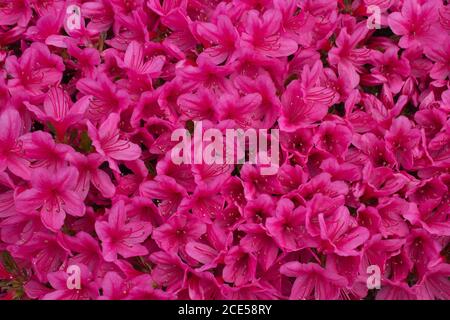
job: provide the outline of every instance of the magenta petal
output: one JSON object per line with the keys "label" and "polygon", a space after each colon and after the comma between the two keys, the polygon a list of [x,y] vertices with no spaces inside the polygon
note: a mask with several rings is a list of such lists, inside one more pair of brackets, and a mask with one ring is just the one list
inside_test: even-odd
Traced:
{"label": "magenta petal", "polygon": [[41,212],[41,218],[42,222],[45,226],[51,230],[56,231],[60,229],[63,226],[66,215],[65,214],[61,207],[55,204],[51,205],[47,204],[42,207],[40,214]]}

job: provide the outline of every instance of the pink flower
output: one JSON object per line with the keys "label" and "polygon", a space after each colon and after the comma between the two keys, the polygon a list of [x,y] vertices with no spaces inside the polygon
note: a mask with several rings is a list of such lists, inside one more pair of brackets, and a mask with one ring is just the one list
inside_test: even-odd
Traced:
{"label": "pink flower", "polygon": [[343,277],[314,263],[303,264],[298,262],[289,262],[280,267],[280,271],[283,275],[296,278],[291,290],[289,299],[304,300],[314,298],[317,300],[330,300],[337,299],[339,294],[339,290],[347,285],[347,280]]}
{"label": "pink flower", "polygon": [[439,131],[444,128],[446,120],[445,113],[444,111],[439,109],[434,108],[432,109],[423,109],[418,111],[414,116],[415,121],[420,127],[424,129],[427,137],[431,139],[436,136]]}
{"label": "pink flower", "polygon": [[198,66],[192,66],[188,65],[184,68],[179,68],[178,73],[180,74],[180,78],[185,81],[190,85],[196,87],[203,87],[208,88],[216,92],[225,92],[230,89],[230,85],[226,77],[233,71],[230,65],[221,66],[217,66],[210,58],[205,58],[198,61]]}
{"label": "pink flower", "polygon": [[[242,194],[246,196],[244,197],[249,200],[254,199],[260,194],[266,193],[281,194],[281,186],[279,182],[276,178],[276,176],[269,176],[261,175],[260,170],[256,167],[247,163],[243,165],[240,173],[241,179],[239,182],[242,184],[243,190]],[[241,201],[244,199],[236,199]],[[232,187],[238,187],[237,185]]]}
{"label": "pink flower", "polygon": [[184,10],[186,5],[184,0],[173,0],[165,1],[162,3],[156,0],[149,0],[147,4],[149,8],[159,15],[161,16],[165,16],[167,15],[178,7],[182,7]]}
{"label": "pink flower", "polygon": [[95,229],[98,236],[102,242],[103,256],[106,261],[116,261],[118,253],[125,258],[148,254],[147,250],[141,243],[145,241],[153,230],[151,224],[139,221],[127,222],[127,215],[124,202],[123,201],[119,201],[111,207],[108,213],[108,221],[97,221],[95,224]]}
{"label": "pink flower", "polygon": [[139,8],[143,6],[144,0],[138,0],[131,3],[121,0],[113,0],[112,2],[111,0],[111,5],[113,8],[116,14],[122,14],[126,15]]}
{"label": "pink flower", "polygon": [[98,299],[103,300],[163,300],[170,299],[171,295],[161,290],[152,288],[152,278],[147,274],[136,275],[125,279],[120,276],[117,272],[108,272],[103,279],[102,283],[103,295]]}
{"label": "pink flower", "polygon": [[216,187],[222,185],[229,177],[233,169],[233,166],[225,163],[223,164],[208,164],[204,163],[196,165],[195,163],[191,168],[195,183],[200,184],[204,184],[208,185],[212,187]]}
{"label": "pink flower", "polygon": [[86,96],[82,98],[75,103],[72,103],[68,94],[58,87],[54,87],[49,90],[43,104],[43,110],[40,108],[31,104],[27,103],[26,104],[30,111],[34,113],[39,120],[44,121],[49,121],[54,126],[57,135],[60,140],[63,140],[64,135],[69,127],[79,122],[83,117],[89,105],[90,96]]}
{"label": "pink flower", "polygon": [[109,29],[114,21],[114,14],[113,9],[109,1],[102,0],[98,1],[88,1],[83,3],[81,7],[82,13],[87,17],[91,19],[86,28],[100,33]]}
{"label": "pink flower", "polygon": [[403,48],[408,48],[417,45],[425,46],[428,45],[433,45],[433,41],[439,41],[436,37],[437,34],[439,39],[441,34],[437,25],[438,19],[438,8],[433,1],[427,1],[422,4],[417,0],[405,0],[400,13],[400,12],[391,13],[388,18],[389,26],[394,33],[401,36],[399,43],[399,46]]}
{"label": "pink flower", "polygon": [[417,294],[418,300],[433,300],[437,299],[442,300],[448,300],[450,297],[450,284],[448,280],[450,273],[450,265],[442,263],[431,268],[424,276],[422,280],[417,284],[413,288]]}
{"label": "pink flower", "polygon": [[126,91],[118,88],[104,73],[98,74],[96,79],[86,78],[81,79],[75,84],[78,90],[85,95],[92,96],[90,105],[87,111],[90,119],[93,121],[103,121],[112,113],[119,113],[127,107],[129,103],[129,98]]}
{"label": "pink flower", "polygon": [[158,207],[163,217],[170,216],[178,210],[182,201],[187,195],[186,190],[176,182],[173,178],[165,176],[158,176],[152,181],[147,181],[141,184],[139,189],[140,195],[157,201]]}
{"label": "pink flower", "polygon": [[19,59],[14,55],[8,57],[5,63],[5,68],[12,78],[8,81],[8,85],[12,92],[24,91],[28,94],[33,95],[38,95],[43,93],[48,87],[60,84],[62,74],[65,68],[61,58],[49,51],[48,47],[40,43],[33,43],[29,48],[25,50],[23,54]]}
{"label": "pink flower", "polygon": [[262,284],[259,282],[254,282],[249,284],[236,287],[226,285],[222,285],[221,290],[222,295],[216,298],[218,299],[239,300],[275,300],[280,298],[280,296],[274,288],[268,284]]}
{"label": "pink flower", "polygon": [[223,94],[219,99],[217,109],[218,116],[220,121],[232,120],[240,127],[244,129],[255,126],[256,118],[257,118],[255,114],[257,109],[261,103],[262,99],[260,95],[255,93],[240,97],[235,94]]}
{"label": "pink flower", "polygon": [[62,245],[72,253],[72,256],[69,260],[69,265],[84,265],[90,269],[94,274],[101,273],[103,265],[105,265],[101,251],[100,246],[97,240],[89,234],[83,231],[79,231],[76,235],[72,237],[67,235],[62,234],[58,234],[58,239]]}
{"label": "pink flower", "polygon": [[188,284],[189,298],[193,300],[217,300],[223,298],[222,292],[218,282],[214,275],[210,273],[197,273],[191,272],[187,280]]}
{"label": "pink flower", "polygon": [[275,0],[274,3],[274,7],[279,10],[282,15],[282,29],[288,37],[294,40],[301,45],[305,47],[309,47],[311,45],[313,36],[313,31],[315,24],[313,17],[308,13],[302,10],[300,12],[296,12],[299,7],[299,3],[286,0]]}
{"label": "pink flower", "polygon": [[111,198],[115,193],[115,187],[111,180],[110,176],[104,171],[99,168],[99,167],[104,161],[102,156],[96,153],[92,153],[85,156],[79,153],[74,152],[68,156],[68,160],[76,167],[79,173],[77,184],[75,188],[84,198],[89,192],[91,183],[97,189],[101,192],[104,197]]}
{"label": "pink flower", "polygon": [[357,166],[353,164],[344,161],[340,162],[333,158],[328,158],[323,161],[321,165],[321,169],[325,172],[331,175],[334,180],[352,181],[356,181],[361,179],[362,175],[361,169]]}
{"label": "pink flower", "polygon": [[166,83],[160,88],[160,92],[157,97],[157,103],[161,108],[166,117],[172,121],[176,121],[180,117],[181,113],[181,107],[178,103],[178,98],[183,94],[188,92],[190,88],[195,85],[190,81],[182,81],[178,78],[176,78],[171,81]]}
{"label": "pink flower", "polygon": [[139,159],[141,152],[140,148],[135,144],[122,138],[118,126],[121,117],[118,114],[112,113],[107,118],[99,127],[97,130],[91,122],[88,122],[88,131],[97,152],[107,160],[111,168],[119,173],[119,169],[116,161],[126,160],[127,161]]}
{"label": "pink flower", "polygon": [[136,107],[133,109],[133,113],[130,120],[130,124],[133,126],[138,126],[139,122],[143,121],[145,122],[152,117],[164,117],[165,113],[161,106],[158,103],[158,99],[160,91],[158,89],[154,91],[146,91],[140,95],[139,100]]}
{"label": "pink flower", "polygon": [[171,250],[183,250],[188,242],[198,240],[206,231],[206,225],[196,218],[191,218],[186,215],[175,215],[167,220],[167,222],[155,229],[152,236],[154,240],[158,243],[159,247],[166,251]]}
{"label": "pink flower", "polygon": [[442,6],[439,10],[440,23],[444,29],[445,28],[446,30],[450,30],[450,6],[448,5],[446,6]]}
{"label": "pink flower", "polygon": [[101,287],[103,291],[103,295],[98,299],[103,300],[121,300],[125,298],[129,293],[130,288],[131,284],[124,279],[116,272],[111,271],[111,272],[106,273],[102,280]]}
{"label": "pink flower", "polygon": [[443,42],[443,47],[433,46],[425,48],[425,53],[431,60],[435,62],[435,63],[429,75],[434,79],[445,79],[449,76],[450,72],[450,53],[449,55],[450,47],[450,39],[447,37]]}
{"label": "pink flower", "polygon": [[82,49],[78,47],[77,42],[69,40],[66,41],[67,47],[67,51],[72,57],[76,59],[78,64],[82,65],[81,73],[87,77],[94,77],[97,72],[97,67],[101,62],[100,55],[96,49],[92,48],[86,48]]}
{"label": "pink flower", "polygon": [[323,214],[319,214],[318,216],[320,228],[321,246],[324,252],[330,251],[342,256],[357,256],[358,254],[357,248],[365,242],[369,237],[369,233],[367,229],[363,227],[356,226],[356,221],[351,217],[347,207],[340,207],[326,222]]}
{"label": "pink flower", "polygon": [[324,118],[327,112],[328,108],[332,105],[335,98],[335,93],[330,89],[323,87],[318,84],[318,80],[322,71],[322,66],[318,61],[311,70],[307,65],[302,71],[302,81],[296,80],[289,84],[281,99],[282,104],[281,115],[279,120],[281,130],[289,132],[293,132],[297,129],[307,127]]}
{"label": "pink flower", "polygon": [[259,53],[271,57],[285,57],[295,53],[298,47],[297,43],[293,40],[280,35],[281,20],[282,18],[280,12],[272,9],[273,10],[267,10],[261,17],[257,10],[252,10],[247,13],[246,29],[241,38],[241,46],[244,48],[254,50]]}
{"label": "pink flower", "polygon": [[239,35],[237,31],[229,17],[225,15],[221,15],[217,17],[217,21],[215,24],[206,22],[197,22],[192,25],[193,33],[199,38],[202,43],[206,44],[207,48],[202,53],[199,57],[200,59],[204,56],[209,57],[214,63],[219,64],[225,61],[230,63],[237,59],[236,53],[235,53],[239,43]]}
{"label": "pink flower", "polygon": [[[96,300],[325,299],[351,300],[396,299],[448,299],[449,283],[448,252],[450,229],[450,81],[450,4],[441,0],[230,0],[82,0],[0,0],[0,279],[0,299],[85,299]],[[202,136],[202,152],[193,146],[200,121],[203,135],[212,128],[229,137],[230,130],[256,130],[258,146],[252,146],[251,132],[245,132],[245,163],[205,163],[214,146]],[[203,161],[176,161],[172,154],[179,141],[173,141],[175,129],[190,133],[192,152],[203,153]],[[69,289],[67,268],[72,265],[81,266],[81,289]],[[380,267],[381,289],[373,290],[368,285],[371,265]],[[264,170],[266,152],[272,156],[271,174]],[[278,159],[274,159],[273,147],[279,148]],[[266,141],[272,150],[265,151]]]}
{"label": "pink flower", "polygon": [[408,182],[407,178],[403,175],[398,173],[393,173],[392,169],[384,167],[372,168],[369,164],[363,171],[364,176],[367,181],[367,185],[363,186],[364,197],[381,197],[391,195],[401,190]]}
{"label": "pink flower", "polygon": [[287,199],[283,199],[278,202],[274,217],[268,218],[266,224],[268,231],[277,242],[279,246],[288,251],[293,251],[305,248],[313,245],[314,243],[307,233],[305,223],[306,219],[307,209],[303,207],[299,207],[295,208],[293,202]]}
{"label": "pink flower", "polygon": [[395,235],[400,237],[404,237],[409,233],[409,229],[407,224],[403,215],[414,210],[414,204],[409,203],[402,199],[394,197],[390,198],[382,198],[377,208],[381,218],[381,222],[380,231],[383,236]]}
{"label": "pink flower", "polygon": [[198,271],[208,270],[216,267],[219,262],[221,262],[222,256],[216,249],[206,244],[194,241],[190,241],[186,246],[186,252],[189,257],[199,262],[202,266],[196,270],[200,270]]}
{"label": "pink flower", "polygon": [[73,168],[67,167],[60,170],[56,176],[47,170],[43,169],[37,169],[32,173],[31,180],[31,188],[17,195],[16,200],[16,207],[19,212],[28,212],[31,210],[40,210],[41,219],[43,224],[49,229],[53,231],[58,231],[63,225],[67,214],[79,217],[85,215],[85,206],[82,199],[74,190],[78,176],[78,172]]}
{"label": "pink flower", "polygon": [[211,90],[204,88],[200,88],[195,94],[189,93],[183,94],[178,98],[177,103],[180,107],[180,110],[185,117],[189,119],[198,120],[205,120],[216,121],[218,118],[217,111],[217,99]]}
{"label": "pink flower", "polygon": [[24,0],[20,0],[11,2],[8,0],[0,0],[0,26],[7,26],[17,24],[21,26],[26,26],[31,18],[32,16],[32,12],[30,7],[28,1]]}
{"label": "pink flower", "polygon": [[428,270],[429,266],[437,263],[441,258],[439,254],[442,249],[440,244],[427,232],[421,229],[413,229],[410,234],[406,238],[406,242],[404,248],[407,255],[414,265],[417,275],[421,279],[425,275]]}
{"label": "pink flower", "polygon": [[43,232],[47,230],[42,224],[39,212],[35,211],[25,213],[21,213],[17,214],[17,210],[15,208],[14,204],[16,203],[12,202],[13,208],[11,208],[16,214],[5,218],[1,224],[1,238],[5,243],[14,244],[23,244],[34,237],[37,232]]}
{"label": "pink flower", "polygon": [[232,283],[236,286],[240,286],[245,284],[249,282],[253,282],[255,278],[256,270],[256,260],[255,256],[251,253],[247,252],[243,247],[239,246],[235,246],[230,249],[224,259],[225,266],[223,270],[223,278],[225,282]]}
{"label": "pink flower", "polygon": [[128,295],[129,291],[129,284],[116,272],[109,272],[104,275],[101,286],[103,293],[103,295],[98,299],[103,300],[119,300],[123,299]]}
{"label": "pink flower", "polygon": [[368,206],[369,207],[361,206],[358,210],[357,216],[358,224],[368,229],[371,235],[379,233],[379,229],[381,224],[381,218],[376,208]]}
{"label": "pink flower", "polygon": [[182,289],[185,281],[188,269],[186,265],[182,262],[180,258],[174,254],[163,251],[158,251],[151,254],[149,258],[151,262],[155,264],[155,268],[153,268],[151,274],[152,278],[158,285],[162,287],[166,287],[169,292],[177,292]]}
{"label": "pink flower", "polygon": [[390,270],[392,280],[397,281],[404,281],[410,274],[413,268],[413,264],[411,260],[408,256],[404,249],[400,253],[392,257],[388,261],[388,266],[386,269]]}
{"label": "pink flower", "polygon": [[369,239],[364,245],[362,253],[360,268],[360,273],[367,273],[367,268],[371,265],[376,265],[380,267],[381,272],[384,272],[386,265],[386,261],[391,257],[397,255],[399,251],[405,243],[405,239],[383,239],[381,234],[376,234]]}
{"label": "pink flower", "polygon": [[[361,255],[347,256],[342,256],[335,254],[331,254],[327,256],[327,268],[331,271],[343,276],[347,279],[348,283],[348,287],[347,288],[353,284],[357,286],[359,281],[358,276],[359,270],[359,266],[361,262]],[[364,293],[358,297],[359,299],[363,297],[367,294],[366,290],[354,290],[350,289],[349,293],[358,295],[361,291]],[[341,289],[341,294],[347,290],[345,289]],[[363,285],[367,286],[367,282]]]}
{"label": "pink flower", "polygon": [[151,87],[151,78],[157,78],[160,74],[162,68],[165,62],[165,56],[159,56],[153,57],[146,61],[146,54],[145,49],[143,45],[136,41],[132,41],[129,45],[127,49],[123,60],[118,60],[118,65],[123,68],[129,73],[129,77],[134,81],[139,82],[143,81],[145,84],[149,84]]}
{"label": "pink flower", "polygon": [[329,60],[332,65],[337,65],[339,73],[342,76],[348,77],[350,82],[353,87],[358,85],[360,79],[359,74],[362,70],[361,68],[369,59],[371,51],[365,47],[357,48],[358,44],[366,37],[368,30],[365,23],[362,23],[354,27],[356,28],[349,35],[349,30],[347,28],[343,28],[340,32],[336,40],[337,47],[330,50],[329,55]]}
{"label": "pink flower", "polygon": [[417,296],[413,291],[406,283],[398,281],[392,281],[385,279],[382,283],[381,288],[376,297],[377,300],[417,300]]}
{"label": "pink flower", "polygon": [[273,212],[276,204],[275,200],[266,194],[262,194],[255,199],[248,202],[244,209],[244,215],[247,221],[252,222],[259,224],[260,223],[265,223],[266,219],[273,216]]}
{"label": "pink flower", "polygon": [[245,224],[241,226],[240,225],[239,230],[246,232],[246,236],[244,236],[240,242],[240,244],[245,251],[254,254],[264,270],[267,270],[274,264],[279,252],[279,247],[269,234],[265,228],[259,224]]}
{"label": "pink flower", "polygon": [[[247,93],[257,93],[261,98],[261,102],[254,113],[255,122],[252,124],[258,127],[267,128],[272,127],[279,115],[281,107],[281,103],[276,93],[277,90],[271,77],[266,74],[262,74],[254,79],[247,76],[240,76],[235,79],[236,84],[239,89]],[[259,125],[258,121],[261,122]]]}
{"label": "pink flower", "polygon": [[372,69],[370,74],[364,77],[364,82],[374,85],[379,84],[386,84],[393,93],[398,93],[401,89],[404,83],[404,79],[410,75],[410,66],[408,60],[403,57],[401,58],[398,57],[398,48],[393,47],[388,49],[382,54],[377,51],[373,52],[371,57],[376,67]]}
{"label": "pink flower", "polygon": [[35,26],[30,26],[27,30],[25,34],[28,38],[34,41],[45,42],[47,38],[53,35],[57,35],[61,28],[63,20],[65,11],[61,10],[59,11],[53,7],[49,7],[52,9],[48,9],[47,12],[42,12],[42,16],[38,19]]}
{"label": "pink flower", "polygon": [[292,153],[299,161],[305,161],[305,159],[310,152],[313,146],[313,142],[312,140],[314,132],[312,128],[303,128],[290,132],[286,132],[282,131],[280,134],[280,141],[281,147],[288,152]]}
{"label": "pink flower", "polygon": [[428,152],[430,156],[434,161],[435,165],[445,167],[450,163],[450,127],[447,122],[446,128],[439,133],[429,141],[428,146]]}
{"label": "pink flower", "polygon": [[[375,167],[384,166],[392,166],[396,163],[394,154],[387,147],[385,143],[370,132],[361,136],[355,136],[352,143],[365,154]],[[397,131],[400,128],[396,127]],[[402,140],[398,141],[402,143]],[[405,152],[409,152],[407,149]]]}
{"label": "pink flower", "polygon": [[46,230],[43,232],[38,232],[34,233],[31,239],[25,243],[12,245],[8,246],[8,252],[10,252],[12,257],[16,259],[22,259],[29,262],[33,272],[37,278],[42,283],[47,283],[49,273],[57,271],[68,257],[68,251],[63,247],[55,234],[51,234]]}
{"label": "pink flower", "polygon": [[0,195],[0,217],[5,218],[10,216],[14,216],[16,212],[15,208],[15,204],[14,193],[15,186],[13,182],[7,173],[4,172],[0,174],[0,185],[2,192]]}
{"label": "pink flower", "polygon": [[8,109],[1,113],[0,118],[0,126],[3,128],[0,133],[0,172],[4,171],[7,168],[16,175],[26,180],[30,180],[30,169],[29,164],[24,155],[23,142],[20,138],[23,130],[23,122],[18,112],[12,109]]}
{"label": "pink flower", "polygon": [[206,186],[200,185],[199,184],[189,200],[184,203],[192,212],[196,216],[206,222],[211,218],[215,218],[218,213],[223,209],[225,203],[224,198],[219,194],[219,187],[214,188]]}
{"label": "pink flower", "polygon": [[144,273],[143,275],[133,278],[129,288],[131,288],[126,300],[170,300],[174,299],[175,295],[169,292],[164,291],[160,289],[156,289],[152,287],[153,282],[150,276]]}
{"label": "pink flower", "polygon": [[68,288],[67,283],[69,275],[66,271],[57,271],[49,274],[48,277],[50,284],[55,290],[46,294],[41,298],[44,300],[84,300],[93,299],[97,298],[98,294],[98,290],[97,286],[90,277],[90,273],[87,267],[81,264],[76,265],[80,268],[81,272],[80,271],[81,280],[80,289],[73,288],[73,289]]}
{"label": "pink flower", "polygon": [[[299,194],[305,199],[312,199],[311,203],[311,207],[315,207],[315,199],[320,206],[324,205],[332,210],[338,208],[338,203],[342,203],[342,196],[348,194],[348,188],[347,184],[343,181],[332,181],[330,174],[324,173],[320,173],[299,187]],[[320,203],[319,199],[323,196],[331,198],[332,202],[326,204]]]}
{"label": "pink flower", "polygon": [[390,129],[386,135],[387,144],[392,153],[396,156],[398,163],[407,169],[410,169],[413,165],[413,151],[415,147],[419,144],[421,136],[419,130],[412,128],[411,123],[406,117],[402,116],[394,120]]}
{"label": "pink flower", "polygon": [[348,126],[329,121],[324,121],[320,126],[316,134],[313,139],[318,149],[333,154],[340,156],[344,156],[347,150],[350,145],[352,138],[352,133]]}
{"label": "pink flower", "polygon": [[[442,236],[450,234],[450,224],[448,220],[448,212],[450,205],[448,201],[448,191],[443,191],[447,193],[441,199],[434,199],[422,205],[419,205],[419,208],[411,211],[405,214],[405,218],[409,220],[414,225],[420,226],[426,230],[430,233],[436,235],[442,235]],[[448,190],[446,187],[444,190]]]}
{"label": "pink flower", "polygon": [[182,52],[187,51],[195,47],[196,41],[191,31],[192,27],[192,20],[175,4],[172,5],[176,7],[169,5],[167,6],[174,9],[169,11],[171,12],[164,13],[161,22],[172,30],[172,32],[167,38],[167,43],[171,46],[175,47]]}
{"label": "pink flower", "polygon": [[51,171],[57,171],[67,166],[66,157],[74,151],[69,145],[55,142],[51,134],[43,131],[36,131],[22,136],[24,149],[26,157],[30,160],[32,168],[45,168]]}

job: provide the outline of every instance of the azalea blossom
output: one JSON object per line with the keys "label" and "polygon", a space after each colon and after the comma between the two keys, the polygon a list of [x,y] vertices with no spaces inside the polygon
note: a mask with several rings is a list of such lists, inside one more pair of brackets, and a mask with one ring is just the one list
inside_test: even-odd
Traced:
{"label": "azalea blossom", "polygon": [[112,169],[118,171],[117,160],[136,160],[140,155],[141,151],[137,145],[120,137],[120,132],[117,127],[120,120],[119,116],[113,113],[109,115],[105,122],[103,122],[97,130],[92,123],[88,122],[88,130],[94,145],[98,153],[104,157],[104,159],[108,161]]}
{"label": "azalea blossom", "polygon": [[436,34],[440,37],[439,33],[438,16],[438,8],[433,1],[426,2],[422,3],[416,0],[406,0],[402,7],[401,12],[394,12],[388,16],[389,25],[395,34],[402,36],[399,42],[400,47],[407,48],[416,45],[425,46],[437,40],[435,39]]}
{"label": "azalea blossom", "polygon": [[0,123],[3,129],[0,138],[0,158],[0,171],[4,171],[6,167],[12,172],[26,180],[30,180],[30,170],[29,163],[24,156],[23,143],[20,139],[20,136],[23,129],[23,122],[18,112],[13,109],[7,109],[0,116]]}
{"label": "azalea blossom", "polygon": [[78,172],[73,168],[64,168],[59,171],[57,176],[44,169],[38,169],[33,172],[31,178],[31,188],[24,191],[17,196],[16,201],[16,207],[19,212],[28,212],[31,210],[39,210],[42,222],[47,228],[54,231],[59,230],[63,225],[66,217],[66,213],[78,217],[85,215],[85,205],[80,197],[74,190],[76,181],[78,177]]}
{"label": "azalea blossom", "polygon": [[331,271],[322,268],[316,264],[302,264],[298,262],[290,262],[284,265],[283,265],[280,271],[287,276],[296,278],[291,290],[290,299],[300,299],[304,300],[314,298],[318,300],[329,300],[336,299],[339,293],[339,289],[346,285],[346,279],[343,277]]}
{"label": "azalea blossom", "polygon": [[69,127],[75,124],[82,119],[89,105],[90,96],[85,96],[74,104],[72,102],[67,94],[60,88],[56,87],[49,90],[43,104],[43,110],[36,106],[30,104],[26,104],[32,113],[33,112],[39,120],[51,122],[55,129],[59,139],[63,140],[64,135]]}
{"label": "azalea blossom", "polygon": [[117,258],[118,253],[125,258],[147,254],[147,249],[140,244],[150,235],[152,228],[151,224],[140,222],[127,222],[127,215],[124,203],[125,202],[121,201],[110,209],[107,221],[97,221],[95,225],[95,229],[102,242],[103,254],[106,261],[115,261]]}
{"label": "azalea blossom", "polygon": [[443,0],[132,0],[0,0],[0,300],[449,300],[450,169],[450,4]]}

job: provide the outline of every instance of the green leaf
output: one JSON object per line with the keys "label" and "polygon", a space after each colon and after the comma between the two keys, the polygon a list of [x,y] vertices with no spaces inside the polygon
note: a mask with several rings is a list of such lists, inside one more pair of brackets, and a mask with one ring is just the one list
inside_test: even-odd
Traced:
{"label": "green leaf", "polygon": [[91,151],[92,147],[92,141],[88,135],[87,132],[82,132],[80,136],[80,149],[86,153],[88,153]]}
{"label": "green leaf", "polygon": [[17,265],[13,258],[8,251],[2,251],[0,255],[0,261],[8,272],[12,274],[16,274],[16,275],[20,274],[20,270]]}

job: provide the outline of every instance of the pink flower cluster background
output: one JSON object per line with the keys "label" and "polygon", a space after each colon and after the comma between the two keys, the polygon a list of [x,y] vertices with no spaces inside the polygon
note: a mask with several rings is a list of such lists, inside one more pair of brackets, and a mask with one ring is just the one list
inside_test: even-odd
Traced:
{"label": "pink flower cluster background", "polygon": [[[444,0],[365,0],[345,1],[317,0],[113,0],[61,1],[56,0],[0,0],[0,298],[12,299],[449,299],[450,173],[450,5]],[[171,160],[171,133],[178,128],[192,129],[193,121],[203,121],[204,128],[280,129],[281,165],[276,175],[261,175],[258,165],[174,164]],[[368,266],[377,266],[381,272],[381,289],[367,289]],[[81,289],[69,289],[67,268],[76,264],[81,270]],[[67,6],[76,4],[80,9],[80,28],[69,28]],[[381,15],[374,17],[367,9],[375,4]]]}

